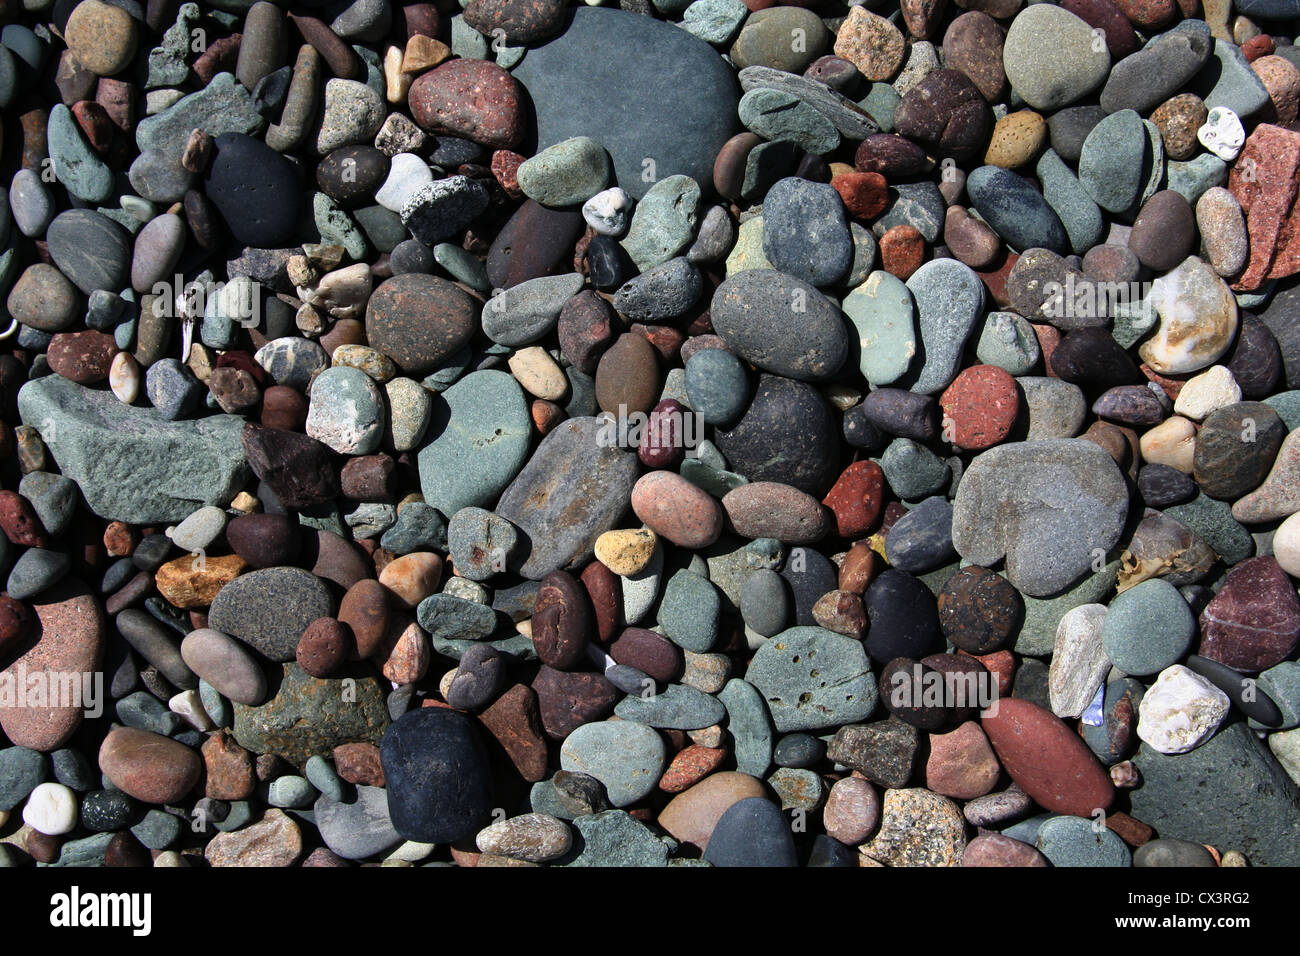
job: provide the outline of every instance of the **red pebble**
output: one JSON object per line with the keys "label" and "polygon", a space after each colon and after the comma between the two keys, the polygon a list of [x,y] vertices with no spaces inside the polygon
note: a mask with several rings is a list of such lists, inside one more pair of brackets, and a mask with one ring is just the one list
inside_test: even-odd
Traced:
{"label": "red pebble", "polygon": [[882,213],[888,204],[889,197],[887,184],[884,176],[875,172],[861,172],[855,171],[836,175],[831,180],[831,184],[837,191],[846,209],[852,216],[865,220],[874,218]]}
{"label": "red pebble", "polygon": [[868,532],[880,516],[883,500],[884,474],[879,465],[871,461],[859,461],[848,466],[822,501],[834,514],[838,534],[843,537],[858,537]]}
{"label": "red pebble", "polygon": [[965,450],[983,450],[1005,441],[1015,423],[1019,404],[1019,392],[1014,378],[1002,368],[990,365],[977,365],[963,370],[942,394],[940,404],[944,412],[943,439]]}
{"label": "red pebble", "polygon": [[924,240],[919,230],[910,225],[900,224],[889,229],[879,240],[882,269],[902,280],[909,278],[923,263],[925,254]]}

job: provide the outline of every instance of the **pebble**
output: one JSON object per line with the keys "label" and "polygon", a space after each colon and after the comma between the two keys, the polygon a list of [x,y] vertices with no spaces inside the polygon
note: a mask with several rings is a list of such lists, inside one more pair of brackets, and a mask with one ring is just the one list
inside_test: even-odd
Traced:
{"label": "pebble", "polygon": [[1006,34],[1003,49],[1003,60],[1010,85],[1036,110],[1054,110],[1068,106],[1103,84],[1110,69],[1111,58],[1108,50],[1093,43],[1093,27],[1062,7],[1033,5],[1017,14]]}
{"label": "pebble", "polygon": [[1172,584],[1157,578],[1144,581],[1121,594],[1112,601],[1105,616],[1103,635],[1106,655],[1115,666],[1127,673],[1144,676],[1161,672],[1181,659],[1188,649],[1196,630],[1195,618],[1185,599]]}

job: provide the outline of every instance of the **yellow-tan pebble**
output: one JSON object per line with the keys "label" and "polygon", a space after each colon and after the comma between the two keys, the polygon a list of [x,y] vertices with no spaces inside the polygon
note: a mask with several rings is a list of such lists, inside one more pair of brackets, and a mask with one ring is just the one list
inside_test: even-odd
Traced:
{"label": "yellow-tan pebble", "polygon": [[391,45],[386,49],[382,62],[382,70],[385,82],[385,96],[389,103],[400,104],[405,102],[414,77],[402,72],[403,51],[399,46]]}
{"label": "yellow-tan pebble", "polygon": [[333,367],[347,366],[360,370],[377,383],[383,384],[396,377],[397,368],[390,358],[377,350],[367,346],[352,344],[343,344],[335,348],[332,358]]}
{"label": "yellow-tan pebble", "polygon": [[1175,415],[1143,434],[1139,442],[1142,458],[1149,464],[1163,464],[1187,474],[1192,474],[1196,432],[1195,425],[1188,419]]}
{"label": "yellow-tan pebble", "polygon": [[567,390],[567,379],[560,367],[545,349],[539,346],[531,346],[518,351],[508,359],[508,366],[512,375],[524,389],[536,398],[551,401],[555,401],[563,397]]}
{"label": "yellow-tan pebble", "polygon": [[428,35],[417,34],[409,39],[402,58],[401,67],[402,72],[408,74],[418,74],[439,65],[451,57],[453,51],[444,43]]}
{"label": "yellow-tan pebble", "polygon": [[138,32],[135,22],[126,10],[97,0],[83,0],[71,13],[67,21],[64,33],[67,45],[74,59],[87,70],[101,77],[111,77],[129,66],[135,54],[138,40]]}
{"label": "yellow-tan pebble", "polygon": [[260,509],[260,503],[258,499],[247,492],[241,491],[231,502],[230,508],[243,514],[250,514],[256,512]]}
{"label": "yellow-tan pebble", "polygon": [[857,168],[847,163],[839,162],[831,162],[828,167],[831,177],[834,178],[835,176],[858,172]]}
{"label": "yellow-tan pebble", "polygon": [[596,558],[618,576],[629,576],[637,574],[649,564],[658,542],[658,536],[650,529],[624,529],[605,532],[597,538],[594,548]]}
{"label": "yellow-tan pebble", "polygon": [[1004,116],[995,125],[984,160],[986,164],[1009,169],[1016,169],[1030,162],[1040,151],[1046,140],[1047,124],[1041,115],[1031,110],[1024,110]]}

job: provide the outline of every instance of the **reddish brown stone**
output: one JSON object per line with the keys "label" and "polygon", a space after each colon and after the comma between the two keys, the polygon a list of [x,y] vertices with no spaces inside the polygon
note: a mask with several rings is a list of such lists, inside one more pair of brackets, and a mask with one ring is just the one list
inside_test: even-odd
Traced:
{"label": "reddish brown stone", "polygon": [[114,833],[105,851],[105,866],[115,868],[144,868],[153,866],[153,858],[151,852],[128,831]]}
{"label": "reddish brown stone", "polygon": [[573,576],[563,571],[555,571],[545,577],[538,592],[532,619],[532,638],[539,658],[543,664],[558,670],[570,670],[585,658],[586,647],[593,631],[593,614],[585,589]]}
{"label": "reddish brown stone", "polygon": [[1244,671],[1260,671],[1271,667],[1290,656],[1300,638],[1300,606],[1295,587],[1273,556],[1251,558],[1238,564],[1229,573],[1222,587],[1200,615],[1201,642],[1198,654]]}
{"label": "reddish brown stone", "polygon": [[873,219],[884,211],[889,201],[889,193],[885,177],[876,172],[855,172],[840,173],[832,177],[831,184],[837,191],[846,209],[852,216],[865,220]]}
{"label": "reddish brown stone", "polygon": [[49,360],[49,368],[58,375],[83,385],[93,385],[108,378],[108,369],[118,351],[112,336],[90,329],[85,332],[61,332],[49,340],[49,348],[44,354]]}
{"label": "reddish brown stone", "polygon": [[[1014,653],[1008,649],[989,654],[979,655],[969,655],[979,662],[991,673],[997,678],[999,697],[1011,695],[1014,680],[1014,676],[1018,665]],[[969,652],[960,650],[958,655],[965,655]]]}
{"label": "reddish brown stone", "polygon": [[998,306],[1005,307],[1009,305],[1010,299],[1006,289],[1008,276],[1019,259],[1019,254],[1009,252],[999,265],[983,270],[974,270],[983,283],[990,298]]}
{"label": "reddish brown stone", "polygon": [[563,408],[554,402],[548,400],[536,399],[530,405],[530,417],[539,434],[545,436],[568,417]]}
{"label": "reddish brown stone", "polygon": [[313,677],[327,677],[340,667],[355,649],[355,642],[350,629],[335,618],[323,617],[314,621],[304,630],[296,649],[296,661],[303,671]]}
{"label": "reddish brown stone", "polygon": [[672,760],[660,780],[658,786],[661,791],[674,794],[681,793],[698,782],[718,768],[727,757],[727,750],[707,748],[692,744],[678,752]]}
{"label": "reddish brown stone", "polygon": [[414,120],[428,132],[462,137],[494,149],[511,149],[519,144],[524,132],[519,86],[511,75],[492,61],[455,58],[416,78],[408,94],[408,103]]}
{"label": "reddish brown stone", "polygon": [[591,290],[583,290],[565,302],[556,327],[562,352],[576,368],[588,375],[595,375],[600,357],[614,340],[614,329],[617,322],[616,314],[607,301]]}
{"label": "reddish brown stone", "polygon": [[340,477],[341,490],[345,497],[358,501],[389,501],[394,497],[396,461],[388,454],[377,454],[350,458],[343,466]]}
{"label": "reddish brown stone", "polygon": [[290,13],[287,18],[297,29],[304,41],[315,49],[325,61],[334,76],[343,79],[364,79],[364,68],[358,55],[349,47],[347,43],[331,30],[328,24],[317,18],[299,14]]}
{"label": "reddish brown stone", "polygon": [[1241,276],[1229,285],[1236,291],[1253,291],[1268,279],[1281,278],[1300,272],[1300,212],[1294,207],[1300,180],[1300,134],[1271,124],[1260,124],[1250,135],[1229,174],[1228,189],[1237,198],[1245,215],[1249,240],[1249,259]]}
{"label": "reddish brown stone", "polygon": [[351,866],[349,862],[341,858],[325,847],[319,847],[309,853],[299,866],[306,868],[347,868]]}
{"label": "reddish brown stone", "polygon": [[637,627],[630,627],[625,629],[616,641],[609,647],[608,652],[616,663],[637,669],[661,683],[668,684],[679,680],[683,673],[684,661],[681,649],[671,641],[656,632]]}
{"label": "reddish brown stone", "polygon": [[1117,811],[1106,816],[1106,827],[1121,837],[1127,845],[1135,849],[1152,840],[1155,835],[1153,828],[1146,824],[1121,811]]}
{"label": "reddish brown stone", "polygon": [[991,792],[998,780],[1001,769],[986,736],[975,721],[967,721],[949,733],[933,733],[929,734],[930,752],[925,769],[926,787],[935,792],[958,800],[970,800]]}
{"label": "reddish brown stone", "polygon": [[139,539],[138,533],[130,526],[123,522],[113,521],[107,525],[103,537],[103,544],[108,555],[112,557],[121,557],[131,555]]}
{"label": "reddish brown stone", "polygon": [[[47,671],[63,674],[93,672],[99,668],[104,640],[105,620],[100,602],[79,579],[67,578],[33,598],[31,603],[39,624],[41,638],[9,666],[0,680],[16,682],[18,673],[25,672],[29,677]],[[13,744],[36,750],[51,751],[65,745],[82,722],[86,708],[60,698],[56,701],[48,700],[42,706],[35,700],[25,700],[26,706],[0,706],[0,728]]]}
{"label": "reddish brown stone", "polygon": [[228,801],[244,800],[253,794],[257,784],[254,756],[239,745],[226,729],[221,729],[208,737],[202,746],[201,751],[206,771],[205,796],[214,799]]}
{"label": "reddish brown stone", "polygon": [[620,579],[599,561],[593,561],[582,571],[580,578],[586,590],[594,612],[597,640],[602,644],[608,644],[617,631],[622,612],[622,594]]}
{"label": "reddish brown stone", "polygon": [[727,809],[742,799],[767,796],[762,781],[749,775],[737,772],[717,772],[709,775],[672,799],[659,814],[657,824],[680,842],[693,844],[702,850],[706,849],[713,830]]}
{"label": "reddish brown stone", "polygon": [[541,721],[546,734],[553,739],[562,740],[578,727],[586,723],[602,719],[611,714],[619,692],[603,675],[589,672],[566,672],[542,665],[531,685],[537,696]]}
{"label": "reddish brown stone", "polygon": [[1175,0],[1115,0],[1116,6],[1135,27],[1151,30],[1167,25],[1178,13],[1179,8]]}
{"label": "reddish brown stone", "polygon": [[28,605],[3,593],[0,597],[0,660],[4,659],[9,653],[21,646],[23,642],[36,631],[36,617]]}
{"label": "reddish brown stone", "polygon": [[839,567],[838,578],[838,585],[840,589],[860,595],[864,594],[871,581],[877,573],[880,567],[879,557],[866,542],[857,542],[850,548]]}
{"label": "reddish brown stone", "polygon": [[254,376],[242,369],[227,367],[215,368],[208,381],[209,391],[221,409],[229,414],[242,414],[250,412],[256,408],[261,399],[261,393]]}
{"label": "reddish brown stone", "polygon": [[1273,54],[1277,48],[1272,38],[1266,34],[1260,34],[1241,45],[1241,51],[1249,63]]}
{"label": "reddish brown stone", "polygon": [[48,534],[30,502],[16,492],[4,489],[0,494],[0,529],[13,544],[25,547],[47,548],[50,540]]}
{"label": "reddish brown stone", "polygon": [[962,856],[961,867],[1049,867],[1048,860],[1034,847],[1021,841],[992,832],[983,832],[966,846]]}
{"label": "reddish brown stone", "polygon": [[1020,397],[1015,380],[1002,368],[990,365],[976,365],[963,370],[943,393],[939,400],[945,416],[943,422],[944,438],[964,450],[984,450],[1005,440],[1015,423]]}
{"label": "reddish brown stone", "polygon": [[115,126],[104,107],[92,100],[82,100],[72,105],[71,111],[79,127],[94,151],[102,156],[108,153],[112,142]]}
{"label": "reddish brown stone", "polygon": [[718,193],[727,199],[740,200],[748,155],[757,146],[764,142],[762,138],[751,132],[742,132],[734,136],[723,145],[715,159],[713,170],[714,185]]}
{"label": "reddish brown stone", "polygon": [[503,748],[514,766],[526,782],[534,783],[546,779],[548,766],[548,748],[543,729],[538,697],[534,690],[522,684],[515,684],[498,697],[478,718]]}
{"label": "reddish brown stone", "polygon": [[108,733],[99,750],[99,767],[112,784],[129,795],[146,803],[169,804],[182,800],[199,781],[205,764],[194,751],[180,743],[152,732],[126,727],[116,727]]}
{"label": "reddish brown stone", "polygon": [[29,855],[39,863],[53,864],[58,858],[64,838],[60,836],[52,836],[33,830],[29,830],[24,841],[24,847]]}
{"label": "reddish brown stone", "polygon": [[1000,650],[1013,642],[1019,631],[1023,615],[1023,601],[1014,587],[1001,575],[980,566],[969,566],[954,573],[943,586],[936,599],[940,623],[945,635],[955,646],[974,655],[988,654]]}
{"label": "reddish brown stone", "polygon": [[517,170],[527,158],[518,153],[505,149],[499,149],[493,153],[490,166],[493,175],[509,197],[516,200],[524,199],[524,194],[517,184]]}
{"label": "reddish brown stone", "polygon": [[1036,335],[1047,377],[1058,377],[1052,365],[1051,359],[1062,338],[1061,332],[1051,325],[1031,323],[1031,327]]}
{"label": "reddish brown stone", "polygon": [[685,339],[685,335],[674,327],[662,325],[647,325],[639,323],[631,324],[629,331],[646,339],[665,361],[676,363],[682,345]]}
{"label": "reddish brown stone", "polygon": [[192,63],[191,68],[201,83],[206,86],[219,72],[235,72],[242,35],[237,33],[211,41],[201,55]]}
{"label": "reddish brown stone", "polygon": [[343,780],[356,785],[384,787],[386,782],[378,746],[371,743],[358,742],[342,744],[334,748],[333,755],[336,771]]}
{"label": "reddish brown stone", "polygon": [[1003,766],[1014,782],[1039,805],[1051,812],[1091,818],[1097,809],[1107,810],[1114,798],[1114,788],[1108,774],[1082,739],[1055,715],[1038,705],[1018,697],[998,700],[996,716],[987,711],[981,718],[981,725]]}
{"label": "reddish brown stone", "polygon": [[900,224],[889,229],[880,239],[879,244],[882,269],[902,280],[906,280],[922,265],[925,255],[925,244],[922,235],[915,227],[905,224]]}
{"label": "reddish brown stone", "polygon": [[826,593],[816,601],[812,609],[814,619],[818,625],[833,632],[859,640],[865,635],[868,623],[867,615],[861,596],[851,591],[837,589]]}
{"label": "reddish brown stone", "polygon": [[884,472],[877,463],[864,460],[848,465],[822,502],[834,513],[836,530],[839,535],[850,538],[863,536],[870,530],[880,516],[884,494]]}

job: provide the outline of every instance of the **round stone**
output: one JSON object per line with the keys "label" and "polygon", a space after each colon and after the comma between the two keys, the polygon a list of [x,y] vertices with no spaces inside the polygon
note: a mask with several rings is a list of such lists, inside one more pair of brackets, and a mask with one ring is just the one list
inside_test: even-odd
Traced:
{"label": "round stone", "polygon": [[1196,630],[1196,620],[1189,606],[1177,588],[1162,579],[1154,578],[1142,582],[1119,595],[1110,603],[1103,627],[1103,641],[1107,656],[1114,665],[1124,672],[1143,676],[1158,673],[1178,661],[1187,651]]}
{"label": "round stone", "polygon": [[391,358],[401,371],[411,376],[423,376],[436,369],[468,344],[476,329],[474,301],[462,290],[446,280],[426,274],[406,273],[386,280],[378,286],[368,300],[366,311],[366,334],[369,345]]}

